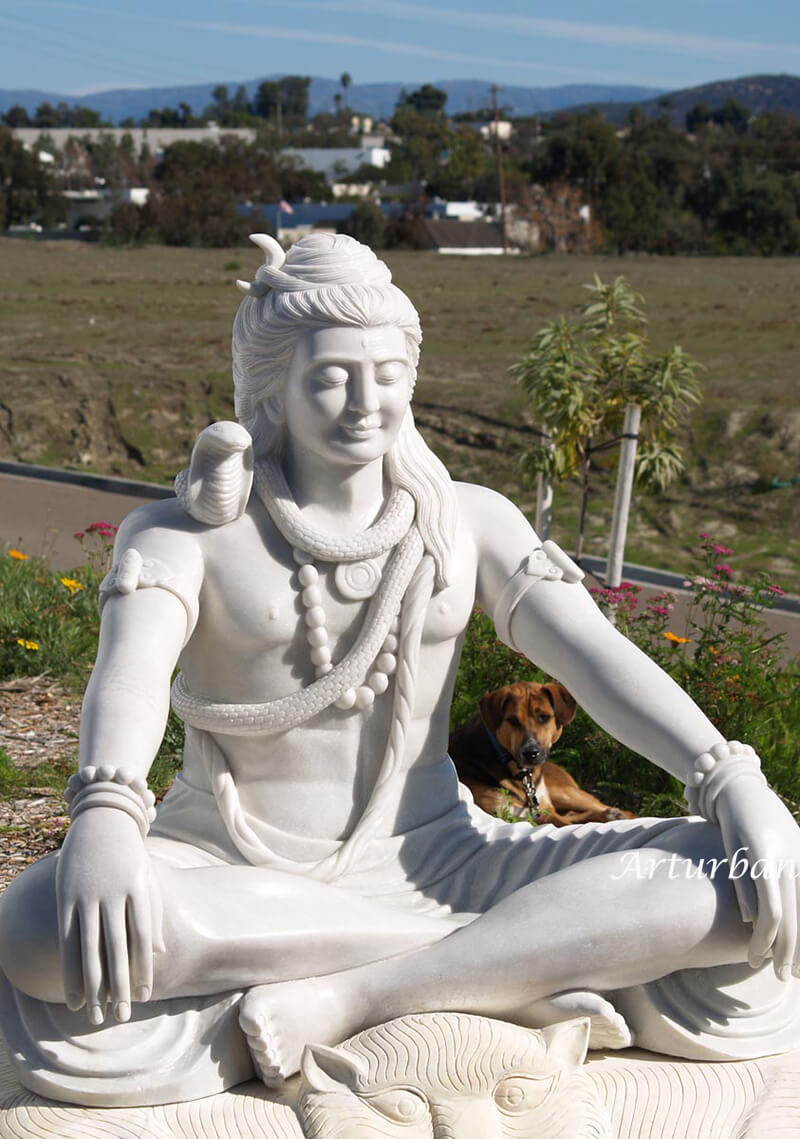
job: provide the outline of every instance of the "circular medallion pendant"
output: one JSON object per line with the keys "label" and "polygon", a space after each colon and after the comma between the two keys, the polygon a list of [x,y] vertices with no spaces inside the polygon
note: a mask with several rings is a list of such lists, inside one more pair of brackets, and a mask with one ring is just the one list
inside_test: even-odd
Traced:
{"label": "circular medallion pendant", "polygon": [[334,578],[337,589],[346,600],[363,600],[373,595],[381,579],[381,570],[377,562],[372,559],[366,559],[361,561],[341,563],[336,566]]}

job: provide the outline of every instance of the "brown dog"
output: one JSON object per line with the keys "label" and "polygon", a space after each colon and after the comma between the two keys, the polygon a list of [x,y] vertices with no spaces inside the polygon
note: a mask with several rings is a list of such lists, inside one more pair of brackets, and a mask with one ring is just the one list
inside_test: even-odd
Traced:
{"label": "brown dog", "polygon": [[601,822],[634,817],[630,812],[611,807],[581,788],[567,771],[548,760],[550,749],[560,737],[564,726],[574,719],[577,703],[563,686],[555,682],[544,685],[532,682],[521,682],[503,687],[482,697],[479,703],[479,713],[450,736],[449,750],[460,779],[472,792],[477,804],[488,812],[496,814],[505,810],[524,818],[530,809],[523,780],[534,788],[538,806],[536,821],[553,823],[558,826],[587,822]]}

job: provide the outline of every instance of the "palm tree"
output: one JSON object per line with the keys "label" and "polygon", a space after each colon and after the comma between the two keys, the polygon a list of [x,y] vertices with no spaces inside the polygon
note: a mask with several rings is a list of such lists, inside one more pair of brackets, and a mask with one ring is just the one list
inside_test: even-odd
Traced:
{"label": "palm tree", "polygon": [[345,106],[347,108],[347,91],[352,82],[350,74],[345,71],[340,75],[340,84],[343,90],[343,94]]}

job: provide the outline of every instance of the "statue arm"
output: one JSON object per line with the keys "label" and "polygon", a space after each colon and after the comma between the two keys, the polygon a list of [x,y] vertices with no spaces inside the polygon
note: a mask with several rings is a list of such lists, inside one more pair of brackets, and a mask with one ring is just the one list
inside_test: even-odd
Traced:
{"label": "statue arm", "polygon": [[[126,520],[118,536],[116,553],[120,559],[131,549],[151,566],[172,563],[182,569],[171,577],[172,588],[159,588],[152,572],[146,584],[156,588],[134,588],[129,592],[108,592],[103,609],[98,654],[82,709],[79,769],[106,767],[125,773],[123,785],[134,779],[145,779],[161,740],[168,713],[170,678],[189,629],[188,615],[202,582],[202,558],[194,535],[148,525],[147,507]],[[132,999],[148,1000],[153,986],[153,951],[160,948],[160,901],[152,879],[135,802],[133,812],[125,810],[125,792],[106,803],[99,794],[93,804],[90,791],[87,808],[76,813],[61,852],[56,879],[59,931],[66,1002],[73,1009],[85,1006],[91,1023],[102,1023],[105,1000],[110,1000],[116,1020],[128,1020]],[[185,598],[173,591],[178,575]]]}
{"label": "statue arm", "polygon": [[[616,738],[682,780],[689,783],[697,756],[710,751],[718,757],[720,772],[711,819],[719,826],[728,859],[749,863],[751,873],[732,876],[742,918],[754,925],[748,958],[754,967],[771,955],[776,974],[784,980],[800,975],[800,939],[797,932],[800,909],[800,832],[789,811],[769,789],[756,765],[739,762],[720,734],[689,696],[660,668],[608,622],[582,584],[534,579],[522,594],[509,618],[511,640],[528,658],[560,680],[595,721]],[[499,495],[475,487],[469,511],[479,553],[478,602],[492,614],[509,580],[518,572],[540,541],[519,511]],[[734,777],[724,777],[727,762]]]}
{"label": "statue arm", "polygon": [[[532,579],[510,616],[510,630],[514,646],[537,665],[559,679],[594,720],[618,740],[686,782],[696,756],[724,739],[690,698],[668,675],[609,623],[581,583]],[[473,496],[478,509],[471,511],[479,554],[478,603],[492,615],[508,582],[541,543],[526,519],[507,499],[481,488],[482,494]]]}

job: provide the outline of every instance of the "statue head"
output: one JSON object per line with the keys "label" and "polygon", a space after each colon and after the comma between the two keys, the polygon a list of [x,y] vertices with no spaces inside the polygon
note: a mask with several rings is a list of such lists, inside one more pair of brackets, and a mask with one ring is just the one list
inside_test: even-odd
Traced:
{"label": "statue head", "polygon": [[[349,236],[324,232],[310,234],[293,245],[287,253],[269,235],[252,235],[251,239],[266,255],[252,283],[236,282],[246,294],[235,317],[232,342],[236,416],[253,438],[255,458],[281,454],[287,435],[284,399],[292,362],[305,332],[332,327],[378,328],[390,326],[402,331],[411,375],[409,394],[413,390],[422,339],[418,314],[406,295],[392,283],[390,269],[368,248]],[[398,434],[385,459],[389,481],[408,490],[416,500],[418,525],[429,553],[435,558],[438,585],[447,582],[447,563],[456,521],[455,495],[446,470],[418,434],[408,406]]]}
{"label": "statue head", "polygon": [[588,1020],[578,1020],[535,1031],[489,1019],[457,1013],[432,1013],[406,1016],[362,1032],[336,1048],[308,1045],[304,1051],[298,1107],[307,1139],[433,1139],[536,1136],[540,1139],[608,1139],[611,1127],[596,1090],[582,1067],[588,1041]]}
{"label": "statue head", "polygon": [[237,282],[246,294],[235,319],[233,334],[233,372],[237,418],[253,437],[256,456],[281,450],[285,428],[283,397],[292,359],[304,332],[329,326],[368,328],[390,325],[403,331],[414,388],[421,336],[418,314],[405,294],[391,283],[391,271],[370,249],[349,236],[322,232],[305,236],[285,253],[274,239],[266,235],[253,235],[251,239],[265,252],[265,263],[258,268],[254,283]]}

